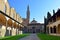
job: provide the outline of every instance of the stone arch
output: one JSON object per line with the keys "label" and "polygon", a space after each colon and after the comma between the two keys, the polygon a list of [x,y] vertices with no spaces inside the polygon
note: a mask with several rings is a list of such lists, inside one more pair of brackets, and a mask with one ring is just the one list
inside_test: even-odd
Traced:
{"label": "stone arch", "polygon": [[17,24],[17,28],[19,28],[19,24]]}
{"label": "stone arch", "polygon": [[54,26],[53,29],[54,29],[54,33],[56,33],[56,26]]}
{"label": "stone arch", "polygon": [[17,26],[16,22],[14,22],[13,25],[14,28],[18,27]]}
{"label": "stone arch", "polygon": [[13,23],[12,35],[16,35],[16,27],[17,25],[15,21]]}
{"label": "stone arch", "polygon": [[20,30],[22,30],[22,26],[20,24]]}
{"label": "stone arch", "polygon": [[20,33],[18,32],[19,30],[19,24],[17,22],[16,27],[16,34]]}
{"label": "stone arch", "polygon": [[58,30],[57,30],[60,35],[60,24],[58,24]]}
{"label": "stone arch", "polygon": [[6,27],[6,22],[7,20],[3,14],[0,14],[0,25],[5,25]]}
{"label": "stone arch", "polygon": [[0,12],[0,36],[4,37],[6,30],[6,21],[7,21],[6,17],[2,14]]}
{"label": "stone arch", "polygon": [[12,19],[8,18],[10,19],[7,19],[7,25],[6,36],[11,36],[12,30],[11,32],[11,28],[13,24]]}
{"label": "stone arch", "polygon": [[8,26],[12,27],[13,24],[12,19],[8,19],[7,23],[8,25]]}

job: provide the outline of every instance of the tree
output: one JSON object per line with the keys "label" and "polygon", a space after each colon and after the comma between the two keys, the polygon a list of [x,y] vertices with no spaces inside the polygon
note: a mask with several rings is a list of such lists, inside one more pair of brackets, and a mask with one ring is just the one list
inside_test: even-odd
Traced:
{"label": "tree", "polygon": [[47,20],[44,15],[44,33],[46,33],[46,30]]}
{"label": "tree", "polygon": [[55,14],[55,10],[53,10],[53,16]]}
{"label": "tree", "polygon": [[51,15],[48,11],[47,15],[47,19],[48,19],[52,16]]}
{"label": "tree", "polygon": [[47,16],[47,24],[48,24],[50,17],[51,19],[51,15],[48,11]]}

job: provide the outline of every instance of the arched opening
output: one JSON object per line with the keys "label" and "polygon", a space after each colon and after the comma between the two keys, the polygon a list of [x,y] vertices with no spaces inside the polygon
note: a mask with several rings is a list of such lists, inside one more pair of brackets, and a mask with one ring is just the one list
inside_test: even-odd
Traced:
{"label": "arched opening", "polygon": [[12,27],[13,21],[12,23],[12,19],[9,19],[7,22],[8,27]]}
{"label": "arched opening", "polygon": [[54,26],[53,29],[54,29],[54,33],[56,33],[56,26]]}
{"label": "arched opening", "polygon": [[11,29],[13,24],[12,19],[8,19],[7,24],[7,36],[11,36],[12,32],[12,30]]}
{"label": "arched opening", "polygon": [[13,25],[14,28],[18,27],[17,26],[16,22],[14,22]]}
{"label": "arched opening", "polygon": [[20,29],[18,30],[20,30],[19,34],[22,34],[23,33],[22,29],[23,31],[23,28],[20,24]]}
{"label": "arched opening", "polygon": [[57,29],[59,35],[60,33],[60,23],[58,26],[58,31]]}
{"label": "arched opening", "polygon": [[34,34],[35,32],[35,27],[32,27],[32,30]]}
{"label": "arched opening", "polygon": [[22,32],[22,27],[20,25],[20,29]]}
{"label": "arched opening", "polygon": [[19,24],[17,24],[16,29],[16,33],[18,36],[19,31],[18,33],[19,29]]}
{"label": "arched opening", "polygon": [[5,25],[6,27],[6,21],[7,21],[4,15],[2,14],[0,14],[0,25]]}
{"label": "arched opening", "polygon": [[2,14],[0,14],[0,36],[4,36],[6,31],[6,21],[7,21],[4,15]]}
{"label": "arched opening", "polygon": [[52,27],[50,27],[50,32],[53,33]]}
{"label": "arched opening", "polygon": [[17,25],[15,21],[13,24],[13,29],[14,27],[12,34],[12,35],[16,35],[16,29]]}
{"label": "arched opening", "polygon": [[18,25],[17,23],[16,28],[19,28],[19,24]]}

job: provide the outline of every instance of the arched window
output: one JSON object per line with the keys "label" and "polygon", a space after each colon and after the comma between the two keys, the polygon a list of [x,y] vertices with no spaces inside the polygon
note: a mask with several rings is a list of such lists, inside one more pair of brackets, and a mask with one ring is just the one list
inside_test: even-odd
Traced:
{"label": "arched window", "polygon": [[4,9],[4,13],[6,13],[7,8],[5,4]]}

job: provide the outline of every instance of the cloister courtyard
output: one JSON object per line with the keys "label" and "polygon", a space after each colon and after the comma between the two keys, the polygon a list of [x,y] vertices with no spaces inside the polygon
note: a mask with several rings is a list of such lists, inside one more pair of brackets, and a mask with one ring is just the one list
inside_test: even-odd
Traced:
{"label": "cloister courtyard", "polygon": [[[8,2],[8,0],[0,0],[0,40],[60,40],[60,9],[58,8],[58,10],[55,12],[55,10],[52,9],[53,10],[53,13],[47,12],[47,15],[45,14],[46,11],[45,11],[45,9],[46,8],[45,5],[43,6],[44,8],[42,8],[43,10],[39,10],[37,11],[37,9],[39,9],[40,8],[39,5],[38,5],[37,9],[34,8],[37,5],[35,4],[35,6],[34,6],[32,4],[33,8],[30,7],[32,5],[28,3],[29,5],[27,5],[27,7],[26,7],[26,17],[23,18],[22,16],[25,16],[25,14],[23,14],[24,13],[24,8],[25,6],[23,6],[22,12],[20,13],[17,12],[17,9],[18,9],[19,12],[21,11],[19,8],[21,7],[22,8],[21,6],[23,5],[20,6],[18,5],[18,2],[20,3],[21,1],[20,2],[18,1],[18,2],[16,1],[17,3],[15,3],[15,0],[14,0],[14,2],[11,1],[11,2],[10,1]],[[18,5],[17,9],[14,8],[16,7],[16,4]],[[14,4],[14,7],[11,7],[11,5],[13,5]],[[32,10],[35,11],[32,13]],[[47,4],[49,3],[49,4],[51,4],[49,3],[50,1],[48,3],[46,2]],[[40,3],[40,2],[37,2],[37,3]],[[38,21],[41,21],[41,22],[38,22]],[[33,10],[33,8],[35,9]],[[48,9],[46,9],[48,11]],[[37,12],[37,14],[35,12]],[[42,14],[44,12],[44,14]],[[36,15],[35,17],[34,15]],[[33,20],[31,20],[33,18]],[[24,1],[26,1],[24,0]],[[18,8],[18,7],[20,7]],[[49,8],[47,7],[47,8]],[[40,11],[38,12],[38,11]],[[38,13],[40,13],[38,14]],[[23,15],[21,16],[21,15]],[[40,15],[38,16],[38,15]],[[32,17],[30,18],[30,17]],[[36,0],[35,1],[36,1]],[[23,2],[24,3],[24,2]],[[26,2],[27,3],[27,2]],[[10,4],[9,4],[10,3]],[[12,4],[11,3],[12,3]],[[55,4],[55,3],[54,3]],[[47,6],[47,5],[46,5]],[[39,7],[39,8],[38,8]],[[49,9],[50,10],[50,9]],[[36,11],[35,10],[36,10]],[[45,11],[45,12],[44,12]],[[23,13],[22,12],[23,12]],[[20,15],[21,14],[21,15]],[[31,21],[30,20],[31,20]],[[41,20],[42,20],[42,21]]]}
{"label": "cloister courtyard", "polygon": [[60,40],[60,36],[56,36],[45,34],[37,33],[39,34],[35,34],[27,33],[29,34],[25,34],[13,36],[8,36],[1,38],[0,39],[1,40]]}

